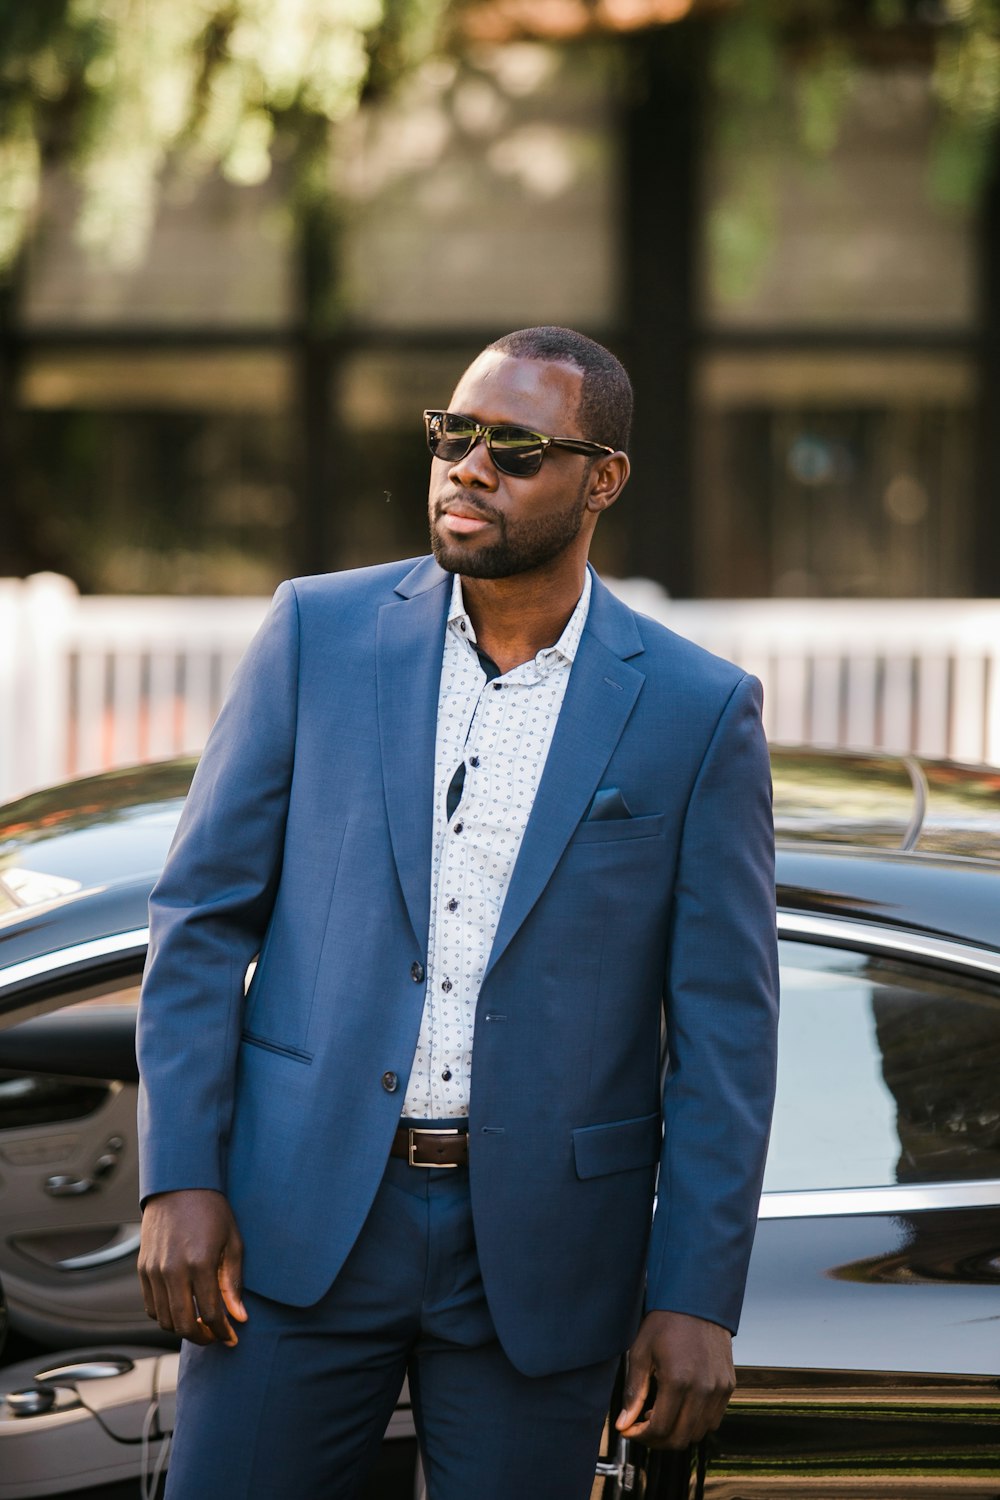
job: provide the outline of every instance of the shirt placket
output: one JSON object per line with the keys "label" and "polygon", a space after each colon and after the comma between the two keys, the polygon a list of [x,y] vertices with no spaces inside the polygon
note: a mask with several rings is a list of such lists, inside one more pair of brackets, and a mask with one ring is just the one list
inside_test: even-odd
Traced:
{"label": "shirt placket", "polygon": [[[482,904],[476,893],[474,837],[469,837],[473,803],[478,799],[477,774],[480,758],[471,747],[478,742],[488,687],[472,648],[463,645],[460,672],[461,696],[472,703],[466,734],[456,733],[442,748],[442,764],[437,786],[436,824],[443,830],[435,882],[434,925],[429,999],[430,1009],[427,1045],[431,1117],[446,1117],[466,1111],[469,1102],[465,1094],[474,1017],[473,993],[476,989],[477,951],[484,943],[483,923],[475,918]],[[460,801],[450,820],[446,815],[446,795],[455,768],[465,758],[466,777]],[[452,715],[453,726],[466,716]]]}
{"label": "shirt placket", "polygon": [[[450,619],[443,658],[438,740],[435,753],[435,790],[426,997],[405,1113],[415,1117],[442,1118],[468,1113],[476,1003],[503,903],[558,716],[572,655],[559,648],[547,650],[503,677],[485,681],[471,623],[465,615]],[[450,819],[447,814],[449,788],[459,765],[465,765],[460,795]]]}

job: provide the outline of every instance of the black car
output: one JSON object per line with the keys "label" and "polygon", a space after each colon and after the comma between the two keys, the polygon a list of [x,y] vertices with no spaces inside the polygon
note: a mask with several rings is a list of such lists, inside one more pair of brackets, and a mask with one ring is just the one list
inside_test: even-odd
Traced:
{"label": "black car", "polygon": [[[783,1003],[778,1101],[743,1323],[735,1346],[740,1386],[721,1430],[709,1445],[706,1496],[998,1497],[1000,1478],[1000,772],[901,759],[785,749],[773,754]],[[28,1383],[20,1414],[0,1403],[0,1498],[78,1492],[155,1466],[171,1423],[175,1359],[143,1314],[135,1277],[136,1203],[134,1008],[146,943],[146,902],[185,796],[193,763],[171,762],[79,781],[0,808],[0,1276],[24,1361],[0,1372],[0,1392]],[[610,1443],[594,1496],[665,1493],[667,1466],[626,1444]],[[101,1374],[60,1376],[52,1408],[30,1412],[42,1345],[106,1355]],[[110,1409],[121,1412],[120,1467],[91,1458],[73,1465],[91,1424],[106,1436]],[[404,1403],[390,1431],[412,1442],[412,1425]]]}

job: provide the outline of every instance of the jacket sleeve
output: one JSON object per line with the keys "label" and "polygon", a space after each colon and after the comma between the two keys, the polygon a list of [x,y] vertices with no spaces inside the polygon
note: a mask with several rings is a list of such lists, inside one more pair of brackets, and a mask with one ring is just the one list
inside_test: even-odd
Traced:
{"label": "jacket sleeve", "polygon": [[270,611],[234,675],[227,697],[199,764],[162,876],[150,898],[150,943],[138,1017],[140,1192],[143,1200],[153,1194],[183,1188],[225,1189],[225,1151],[232,1111],[236,1054],[240,1035],[246,970],[261,946],[280,875],[294,751],[298,674],[298,612],[294,585],[285,582],[277,591]]}
{"label": "jacket sleeve", "polygon": [[664,1090],[664,1138],[647,1275],[647,1309],[668,1309],[703,1317],[736,1331],[752,1245],[774,1096],[778,994],[773,837],[769,760],[760,717],[761,689],[755,678],[743,676],[732,692],[709,743],[690,798],[681,840],[665,987],[668,1053]]}

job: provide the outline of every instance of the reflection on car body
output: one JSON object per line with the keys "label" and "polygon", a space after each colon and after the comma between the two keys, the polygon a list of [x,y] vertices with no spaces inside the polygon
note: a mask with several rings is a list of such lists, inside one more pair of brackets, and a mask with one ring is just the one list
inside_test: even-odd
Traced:
{"label": "reflection on car body", "polygon": [[[1000,1230],[1000,772],[883,757],[786,750],[774,753],[783,1006],[778,1101],[743,1323],[735,1346],[740,1388],[710,1451],[706,1496],[996,1497],[1000,1490],[1000,1340],[997,1336]],[[155,1340],[135,1284],[134,998],[146,942],[146,896],[164,857],[193,766],[176,762],[70,784],[0,810],[0,1028],[0,1281],[6,1284],[13,1328],[49,1345]],[[676,1467],[609,1444],[594,1496],[677,1494]],[[411,1430],[403,1409],[394,1430]]]}

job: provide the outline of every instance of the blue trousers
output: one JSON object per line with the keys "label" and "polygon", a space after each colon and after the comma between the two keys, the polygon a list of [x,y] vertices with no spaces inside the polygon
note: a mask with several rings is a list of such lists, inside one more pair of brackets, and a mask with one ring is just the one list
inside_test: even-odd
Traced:
{"label": "blue trousers", "polygon": [[348,1500],[357,1493],[375,1457],[406,1373],[431,1500],[588,1500],[617,1360],[535,1379],[515,1370],[500,1347],[484,1295],[473,1233],[467,1169],[425,1170],[391,1158],[366,1224],[335,1283],[320,1302],[307,1308],[288,1307],[246,1292],[248,1323],[238,1328],[238,1347],[184,1345],[166,1500]]}

